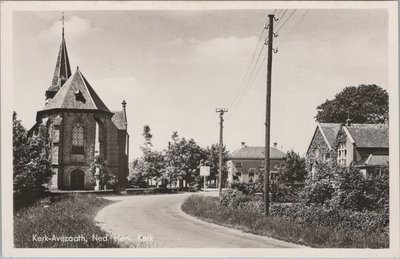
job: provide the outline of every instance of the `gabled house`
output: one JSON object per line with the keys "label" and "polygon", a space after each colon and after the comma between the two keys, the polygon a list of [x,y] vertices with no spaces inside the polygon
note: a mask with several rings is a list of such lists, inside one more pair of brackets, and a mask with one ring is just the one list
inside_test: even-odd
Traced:
{"label": "gabled house", "polygon": [[372,173],[377,169],[385,165],[389,162],[389,139],[388,124],[352,124],[348,123],[341,127],[338,133],[336,147],[336,156],[337,164],[343,166],[349,166],[352,162],[355,167],[360,168],[364,175],[367,176]]}
{"label": "gabled house", "polygon": [[[228,173],[228,182],[231,183],[234,181],[249,182],[255,182],[263,171],[264,165],[265,151],[265,147],[249,147],[245,145],[245,142],[242,142],[242,147],[235,151],[229,155],[227,163]],[[286,154],[278,149],[275,142],[274,147],[270,147],[270,178],[273,179],[277,176],[278,170],[277,168],[286,157]]]}
{"label": "gabled house", "polygon": [[319,160],[326,161],[330,160],[331,157],[336,145],[336,141],[337,135],[342,124],[336,123],[318,123],[311,141],[308,148],[306,155],[306,161],[308,166],[312,166],[314,160]]}
{"label": "gabled house", "polygon": [[346,124],[334,123],[318,123],[306,154],[306,161],[311,173],[315,173],[315,163],[322,161],[329,161],[341,166],[350,166],[351,164],[361,169],[362,173],[367,176],[388,163],[389,159],[389,147],[388,124],[352,124],[349,119]]}

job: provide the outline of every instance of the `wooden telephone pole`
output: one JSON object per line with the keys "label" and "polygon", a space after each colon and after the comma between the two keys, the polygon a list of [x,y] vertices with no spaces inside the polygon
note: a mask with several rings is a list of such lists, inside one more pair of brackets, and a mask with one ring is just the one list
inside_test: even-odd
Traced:
{"label": "wooden telephone pole", "polygon": [[268,15],[269,19],[269,26],[268,43],[264,43],[268,45],[268,53],[267,74],[267,78],[266,101],[266,116],[265,127],[266,125],[265,132],[265,150],[264,173],[264,180],[263,185],[265,208],[265,216],[269,215],[269,210],[270,202],[269,198],[270,188],[270,183],[269,179],[270,173],[269,171],[270,167],[270,122],[271,98],[271,82],[272,62],[273,40],[274,35],[273,30],[274,14]]}
{"label": "wooden telephone pole", "polygon": [[223,116],[225,112],[228,112],[228,110],[224,108],[217,108],[216,111],[220,116],[220,130],[219,149],[219,173],[218,188],[218,192],[219,198],[221,198],[222,186],[222,172],[223,164],[222,166],[223,144],[223,120],[224,122]]}

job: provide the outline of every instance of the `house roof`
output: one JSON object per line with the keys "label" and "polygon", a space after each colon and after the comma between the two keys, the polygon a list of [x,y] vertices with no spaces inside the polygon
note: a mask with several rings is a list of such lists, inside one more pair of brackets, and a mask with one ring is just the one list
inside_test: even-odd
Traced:
{"label": "house roof", "polygon": [[368,166],[377,166],[386,165],[389,161],[389,155],[382,155],[370,154],[369,156],[357,162],[355,166],[359,167]]}
{"label": "house roof", "polygon": [[114,124],[116,125],[119,130],[126,130],[127,128],[127,122],[126,118],[125,113],[124,111],[113,111],[114,114],[111,119]]}
{"label": "house roof", "polygon": [[330,148],[332,148],[333,147],[338,133],[340,128],[341,124],[337,123],[319,123],[319,128],[320,128],[325,140]]}
{"label": "house roof", "polygon": [[320,131],[323,137],[325,142],[331,151],[333,147],[336,140],[337,135],[340,129],[341,125],[340,123],[318,123],[313,136],[310,142],[309,146],[307,150],[307,154],[310,149],[314,139],[318,130]]}
{"label": "house roof", "polygon": [[68,79],[71,75],[71,70],[68,55],[65,40],[63,35],[58,55],[54,73],[51,86],[48,88],[46,92],[57,92],[61,87]]}
{"label": "house roof", "polygon": [[[229,157],[231,159],[261,159],[265,158],[265,147],[247,147],[247,146],[239,149],[233,152]],[[270,159],[284,159],[286,156],[286,154],[276,148],[272,147],[270,147]]]}
{"label": "house roof", "polygon": [[97,110],[111,113],[110,111],[103,102],[85,78],[78,67],[76,72],[70,77],[52,99],[49,99],[48,103],[43,110],[60,109],[68,109]]}
{"label": "house roof", "polygon": [[349,126],[345,126],[353,139],[357,147],[364,148],[389,148],[389,139],[388,124],[352,124]]}

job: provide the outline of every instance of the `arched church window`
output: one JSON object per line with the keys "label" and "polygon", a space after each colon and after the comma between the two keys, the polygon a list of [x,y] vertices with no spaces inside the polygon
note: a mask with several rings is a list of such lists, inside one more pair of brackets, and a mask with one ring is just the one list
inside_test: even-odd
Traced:
{"label": "arched church window", "polygon": [[84,154],[84,129],[82,124],[81,123],[77,123],[73,126],[72,131],[72,153],[75,154]]}

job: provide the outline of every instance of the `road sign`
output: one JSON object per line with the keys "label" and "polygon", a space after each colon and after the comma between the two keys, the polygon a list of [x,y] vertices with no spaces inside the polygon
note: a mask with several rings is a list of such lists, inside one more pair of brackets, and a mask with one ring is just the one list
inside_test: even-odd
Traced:
{"label": "road sign", "polygon": [[200,176],[209,176],[210,174],[210,167],[208,166],[201,166],[200,169]]}

